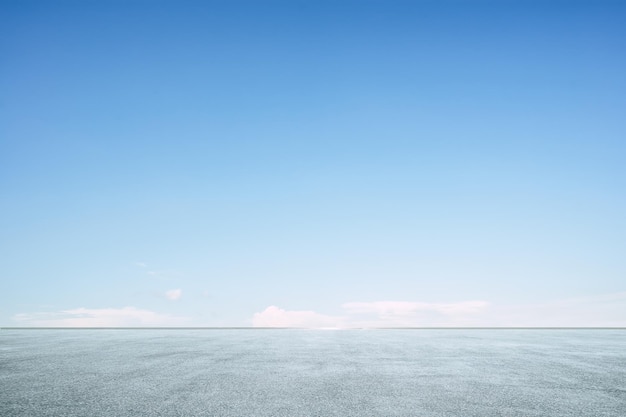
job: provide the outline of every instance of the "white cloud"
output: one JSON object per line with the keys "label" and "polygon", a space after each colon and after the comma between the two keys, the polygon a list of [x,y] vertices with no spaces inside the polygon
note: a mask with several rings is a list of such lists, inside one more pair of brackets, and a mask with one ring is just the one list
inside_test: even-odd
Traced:
{"label": "white cloud", "polygon": [[128,327],[175,326],[184,325],[189,322],[187,318],[158,313],[152,311],[139,309],[134,307],[125,307],[123,308],[112,308],[96,309],[80,308],[65,310],[59,312],[33,313],[28,313],[16,314],[13,318],[20,326],[47,327]]}
{"label": "white cloud", "polygon": [[482,301],[469,301],[457,303],[427,303],[396,301],[380,301],[376,302],[354,302],[341,305],[346,314],[341,316],[330,316],[311,311],[295,311],[285,310],[275,306],[270,306],[262,312],[254,314],[252,321],[254,327],[291,327],[324,328],[403,327],[432,326],[456,326],[466,324],[471,316],[483,310],[488,304]]}
{"label": "white cloud", "polygon": [[313,311],[288,311],[272,305],[260,313],[256,313],[252,320],[254,327],[310,327],[317,328],[328,327],[351,328],[402,327],[626,327],[626,292],[609,294],[565,299],[533,304],[497,304],[484,301],[466,301],[451,303],[434,303],[403,301],[350,302],[341,306],[345,313],[341,316],[329,316]]}
{"label": "white cloud", "polygon": [[252,323],[254,327],[287,327],[310,328],[318,328],[339,327],[341,319],[339,318],[320,314],[313,311],[288,311],[275,306],[269,306],[263,312],[255,313],[252,319]]}
{"label": "white cloud", "polygon": [[170,300],[175,301],[181,298],[182,294],[182,290],[180,289],[173,289],[165,292],[165,296]]}

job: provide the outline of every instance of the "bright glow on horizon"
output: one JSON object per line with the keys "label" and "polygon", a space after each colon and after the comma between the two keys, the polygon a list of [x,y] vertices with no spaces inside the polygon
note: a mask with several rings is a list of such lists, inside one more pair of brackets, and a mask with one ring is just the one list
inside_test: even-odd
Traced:
{"label": "bright glow on horizon", "polygon": [[[271,328],[342,329],[394,328],[415,327],[425,328],[432,327],[626,327],[626,292],[598,296],[554,301],[541,304],[513,305],[493,305],[480,301],[470,301],[454,303],[429,303],[386,301],[368,303],[356,302],[342,304],[343,314],[335,316],[327,315],[312,311],[287,310],[272,305],[252,316],[251,327]],[[24,313],[16,314],[13,318],[14,325],[30,327],[202,327],[203,323],[196,322],[190,317],[166,315],[133,307],[118,309],[92,309],[80,308],[56,312]]]}

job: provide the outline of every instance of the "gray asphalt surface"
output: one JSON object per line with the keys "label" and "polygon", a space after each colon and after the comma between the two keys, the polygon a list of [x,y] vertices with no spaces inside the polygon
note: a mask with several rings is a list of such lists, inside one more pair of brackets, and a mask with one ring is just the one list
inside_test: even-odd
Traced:
{"label": "gray asphalt surface", "polygon": [[595,416],[626,417],[626,330],[226,330],[23,330],[1,329],[0,334],[0,417],[21,416],[325,416]]}

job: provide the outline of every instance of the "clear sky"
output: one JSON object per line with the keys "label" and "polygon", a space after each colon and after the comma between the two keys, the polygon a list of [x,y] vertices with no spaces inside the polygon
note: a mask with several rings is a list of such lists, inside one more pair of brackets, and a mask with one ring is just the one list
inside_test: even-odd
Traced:
{"label": "clear sky", "polygon": [[0,3],[0,326],[282,326],[344,327],[399,326],[626,326],[626,3],[618,1],[474,1],[4,1]]}

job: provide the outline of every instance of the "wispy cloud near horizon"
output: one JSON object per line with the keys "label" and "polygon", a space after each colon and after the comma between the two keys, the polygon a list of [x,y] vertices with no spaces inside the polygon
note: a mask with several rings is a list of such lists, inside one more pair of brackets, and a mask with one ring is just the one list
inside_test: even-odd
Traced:
{"label": "wispy cloud near horizon", "polygon": [[[569,298],[534,304],[499,304],[482,301],[465,301],[450,303],[434,303],[402,301],[349,302],[341,305],[341,312],[335,315],[309,310],[289,310],[272,305],[253,315],[247,324],[254,327],[333,328],[343,329],[356,328],[446,327],[626,327],[626,291],[585,297]],[[170,327],[199,325],[206,326],[198,317],[177,316],[129,306],[121,308],[76,308],[50,312],[19,313],[12,316],[12,322],[21,327]],[[245,323],[229,323],[223,325],[232,326],[245,325]]]}
{"label": "wispy cloud near horizon", "polygon": [[132,307],[91,309],[82,307],[54,312],[22,313],[13,316],[13,321],[21,326],[30,327],[129,327],[144,326],[148,327],[169,326],[182,326],[189,323],[189,318],[170,315]]}
{"label": "wispy cloud near horizon", "polygon": [[360,302],[343,303],[342,307],[348,314],[352,323],[356,323],[360,327],[411,327],[434,326],[452,326],[471,325],[474,318],[489,306],[489,302],[476,300],[451,303],[437,303],[394,301]]}
{"label": "wispy cloud near horizon", "polygon": [[482,301],[467,301],[455,303],[431,303],[417,302],[395,301],[379,301],[377,302],[352,302],[343,304],[342,308],[351,314],[374,313],[382,317],[395,316],[407,316],[419,312],[428,311],[437,312],[446,315],[452,315],[478,312],[486,307],[489,303]]}
{"label": "wispy cloud near horizon", "polygon": [[324,327],[350,328],[407,327],[626,327],[626,291],[608,294],[555,300],[543,303],[531,304],[498,304],[478,300],[449,303],[434,303],[402,301],[348,302],[341,306],[344,314],[337,316],[331,316],[312,311],[292,311],[273,306],[253,315],[252,324],[256,327],[303,327],[307,328]]}
{"label": "wispy cloud near horizon", "polygon": [[291,311],[282,309],[276,306],[270,306],[262,312],[255,313],[252,319],[253,327],[303,327],[307,328],[318,327],[352,328],[375,327],[411,327],[441,325],[459,325],[467,321],[468,317],[477,314],[486,308],[489,304],[484,301],[467,301],[455,303],[432,303],[397,301],[379,301],[375,302],[352,302],[346,303],[341,306],[345,314],[338,316],[325,315],[312,311]]}

